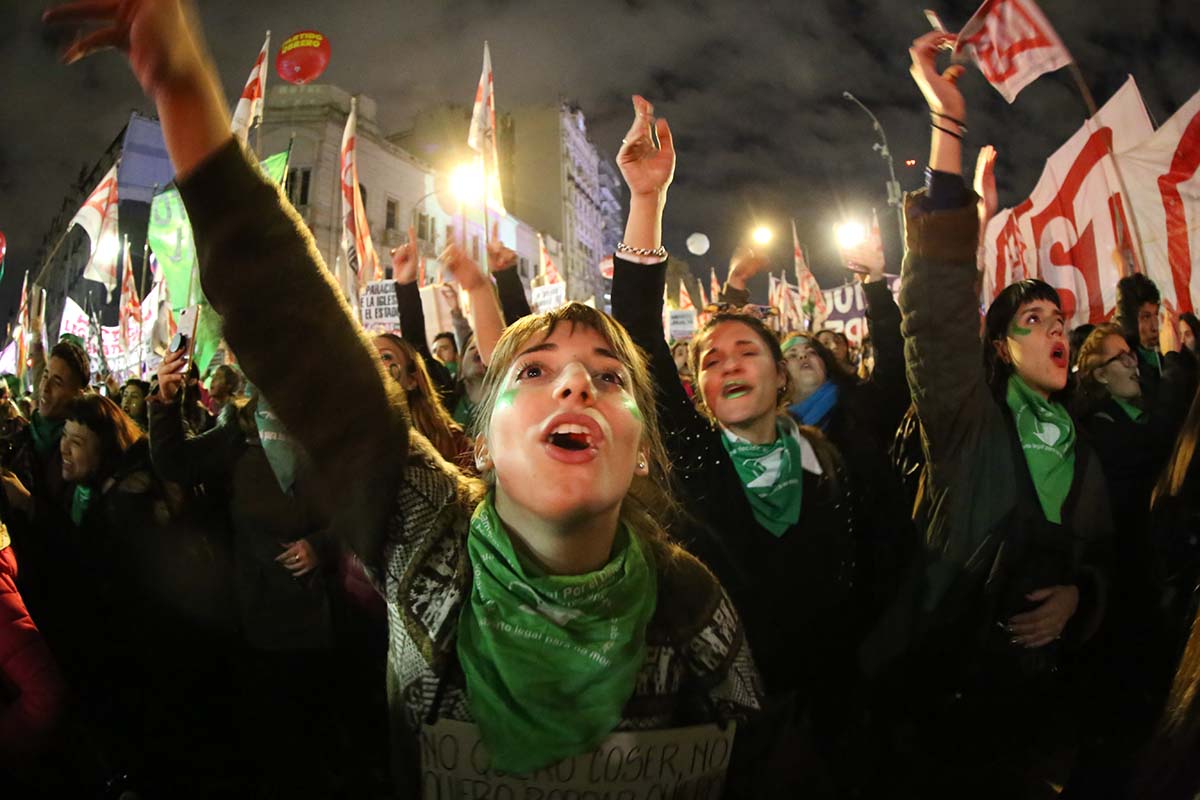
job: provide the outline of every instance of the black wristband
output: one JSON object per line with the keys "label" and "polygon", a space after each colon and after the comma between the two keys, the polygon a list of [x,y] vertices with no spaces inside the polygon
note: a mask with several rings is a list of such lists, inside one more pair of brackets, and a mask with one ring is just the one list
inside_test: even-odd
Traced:
{"label": "black wristband", "polygon": [[931,123],[932,128],[939,130],[961,141],[964,138],[960,134],[938,125],[935,123]]}
{"label": "black wristband", "polygon": [[945,114],[931,111],[932,116],[933,115],[951,122],[960,128],[962,133],[967,133],[968,129],[965,123],[955,118]]}

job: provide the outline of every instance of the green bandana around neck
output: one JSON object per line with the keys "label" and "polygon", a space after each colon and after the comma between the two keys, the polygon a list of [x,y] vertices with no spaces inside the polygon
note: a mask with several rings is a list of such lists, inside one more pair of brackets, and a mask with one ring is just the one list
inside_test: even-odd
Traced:
{"label": "green bandana around neck", "polygon": [[518,557],[488,494],[472,517],[466,546],[474,574],[470,595],[460,614],[456,649],[466,682],[469,707],[491,755],[492,768],[522,774],[591,750],[613,731],[635,689],[636,679],[646,657],[645,631],[657,604],[657,580],[651,553],[635,534],[623,527],[619,530],[612,559],[598,571],[576,576],[545,576]]}
{"label": "green bandana around neck", "polygon": [[1012,413],[1023,452],[1046,519],[1059,525],[1062,520],[1062,506],[1069,492],[1074,476],[1074,445],[1076,437],[1074,422],[1065,408],[1042,397],[1014,373],[1008,380],[1006,400]]}
{"label": "green bandana around neck", "polygon": [[81,484],[76,486],[74,490],[70,512],[70,517],[73,524],[77,527],[81,526],[91,502],[93,493],[91,487]]}
{"label": "green bandana around neck", "polygon": [[757,522],[776,537],[780,537],[799,520],[802,505],[803,483],[802,450],[795,427],[781,418],[777,425],[776,441],[767,445],[753,444],[723,429],[721,441],[732,460]]}
{"label": "green bandana around neck", "polygon": [[62,433],[65,426],[65,420],[49,420],[43,417],[39,412],[35,411],[31,417],[29,428],[35,451],[41,457],[59,447]]}
{"label": "green bandana around neck", "polygon": [[1161,372],[1162,369],[1160,353],[1154,348],[1147,348],[1139,345],[1138,349],[1140,356],[1140,360],[1151,365],[1157,370]]}
{"label": "green bandana around neck", "polygon": [[457,361],[444,364],[451,378],[454,379],[457,377],[458,367],[459,366]]}
{"label": "green bandana around neck", "polygon": [[1113,399],[1118,406],[1125,412],[1130,419],[1136,423],[1143,424],[1147,422],[1146,412],[1142,409],[1124,400],[1114,396]]}

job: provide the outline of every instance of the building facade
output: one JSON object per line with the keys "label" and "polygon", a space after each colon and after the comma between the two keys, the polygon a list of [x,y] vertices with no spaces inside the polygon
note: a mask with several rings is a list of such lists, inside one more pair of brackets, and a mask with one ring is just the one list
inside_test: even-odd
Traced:
{"label": "building facade", "polygon": [[[452,192],[449,174],[385,137],[376,123],[376,102],[368,96],[359,95],[356,150],[359,181],[371,235],[384,267],[390,271],[389,250],[405,241],[409,226],[414,227],[422,254],[426,256],[428,279],[435,280],[438,268],[437,257],[453,236],[474,260],[486,269],[486,238],[493,222],[498,222],[501,241],[518,253],[520,273],[527,288],[536,273],[539,254],[536,229],[512,214],[504,216],[488,211],[486,223],[481,199],[461,204]],[[314,235],[319,251],[331,269],[341,257],[342,207],[340,180],[340,147],[350,108],[351,94],[333,85],[312,84],[300,86],[279,84],[270,89],[258,136],[263,156],[291,148],[287,186],[288,196]]]}

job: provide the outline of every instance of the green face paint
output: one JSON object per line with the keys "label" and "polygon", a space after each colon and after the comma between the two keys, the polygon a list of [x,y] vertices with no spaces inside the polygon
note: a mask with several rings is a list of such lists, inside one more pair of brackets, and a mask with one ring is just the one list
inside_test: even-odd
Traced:
{"label": "green face paint", "polygon": [[624,405],[634,418],[640,422],[644,421],[643,416],[635,400],[632,396],[627,394],[624,399]]}
{"label": "green face paint", "polygon": [[1027,336],[1033,333],[1031,329],[1021,327],[1016,323],[1014,323],[1010,328],[1010,334],[1017,336]]}
{"label": "green face paint", "polygon": [[516,388],[510,388],[501,393],[497,399],[494,407],[493,412],[505,409],[511,407],[514,403],[516,392]]}

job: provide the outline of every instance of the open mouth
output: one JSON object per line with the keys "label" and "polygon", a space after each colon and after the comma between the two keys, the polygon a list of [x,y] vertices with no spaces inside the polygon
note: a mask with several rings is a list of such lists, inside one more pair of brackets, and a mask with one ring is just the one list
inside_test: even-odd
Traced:
{"label": "open mouth", "polygon": [[592,447],[592,434],[585,426],[572,424],[560,424],[553,429],[547,438],[551,445],[570,451],[583,451]]}
{"label": "open mouth", "polygon": [[1066,345],[1062,344],[1057,344],[1052,348],[1050,356],[1056,366],[1063,367],[1067,366],[1069,360]]}
{"label": "open mouth", "polygon": [[753,387],[749,384],[737,382],[726,382],[722,389],[722,396],[727,399],[734,399],[750,393]]}

